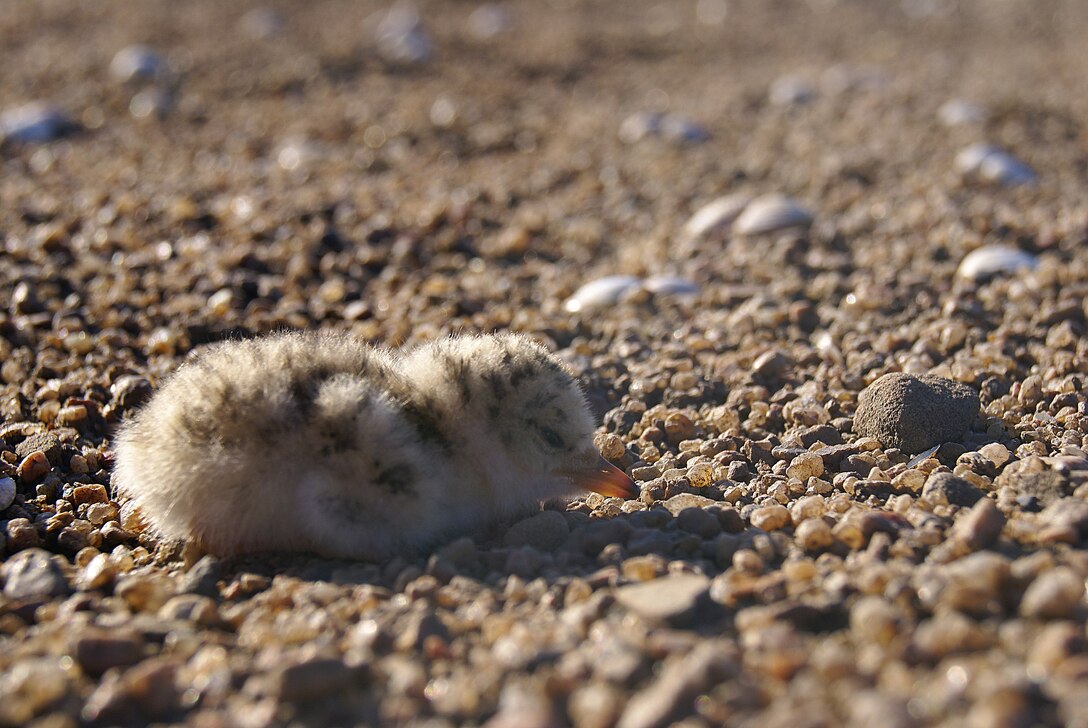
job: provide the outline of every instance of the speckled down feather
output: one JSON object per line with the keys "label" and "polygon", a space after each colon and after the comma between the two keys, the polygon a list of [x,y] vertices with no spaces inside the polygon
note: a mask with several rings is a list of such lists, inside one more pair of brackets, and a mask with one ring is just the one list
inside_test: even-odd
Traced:
{"label": "speckled down feather", "polygon": [[376,559],[420,548],[531,509],[542,501],[568,495],[586,486],[614,494],[634,495],[633,485],[620,471],[606,467],[591,443],[593,424],[580,389],[564,366],[541,346],[517,334],[452,338],[425,345],[405,354],[371,347],[344,335],[291,333],[212,346],[185,363],[140,412],[123,425],[116,442],[115,485],[133,500],[156,532],[167,538],[196,540],[207,550],[219,554],[272,550],[308,551],[333,556]]}

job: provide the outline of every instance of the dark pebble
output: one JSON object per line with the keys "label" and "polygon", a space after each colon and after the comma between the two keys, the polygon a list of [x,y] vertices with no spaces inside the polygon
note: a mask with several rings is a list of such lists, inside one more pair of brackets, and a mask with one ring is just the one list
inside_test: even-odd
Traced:
{"label": "dark pebble", "polygon": [[960,438],[972,424],[979,410],[979,397],[977,392],[967,386],[949,379],[928,375],[917,377],[901,373],[892,373],[883,376],[867,387],[859,396],[859,406],[854,418],[854,430],[858,435],[876,438],[886,447],[896,447],[906,453],[917,453],[939,444]]}

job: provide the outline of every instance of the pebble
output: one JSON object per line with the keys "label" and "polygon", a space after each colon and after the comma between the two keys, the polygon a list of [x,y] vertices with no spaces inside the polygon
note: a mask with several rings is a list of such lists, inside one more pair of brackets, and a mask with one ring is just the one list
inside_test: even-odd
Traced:
{"label": "pebble", "polygon": [[35,451],[27,455],[19,464],[17,468],[17,474],[20,480],[25,483],[32,484],[36,483],[44,477],[50,470],[50,463],[48,457],[42,451]]}
{"label": "pebble", "polygon": [[13,600],[40,599],[67,595],[71,591],[68,582],[55,557],[43,549],[29,548],[18,552],[0,565],[0,575],[4,582],[3,596]]}
{"label": "pebble", "polygon": [[814,220],[813,214],[798,202],[782,195],[770,194],[753,199],[733,222],[733,231],[742,235],[756,235],[775,232],[793,228],[808,228]]}
{"label": "pebble", "polygon": [[699,208],[686,223],[683,229],[683,234],[686,239],[695,239],[722,235],[727,232],[736,219],[752,200],[752,196],[746,193],[734,193],[716,199]]}
{"label": "pebble", "polygon": [[65,112],[58,107],[43,102],[35,102],[0,113],[0,142],[26,143],[28,144],[50,142],[75,130],[77,126]]}
{"label": "pebble", "polygon": [[513,524],[504,535],[504,544],[509,547],[529,546],[540,551],[548,552],[553,551],[565,542],[569,534],[569,528],[565,519],[562,514],[556,511],[545,510]]}
{"label": "pebble", "polygon": [[803,482],[807,482],[808,478],[813,477],[817,478],[823,475],[825,470],[823,458],[819,455],[814,453],[804,453],[795,457],[786,471],[787,476],[791,478],[796,478]]}
{"label": "pebble", "polygon": [[984,492],[966,480],[947,472],[942,472],[931,475],[927,480],[922,491],[922,498],[939,505],[973,506],[984,496]]}
{"label": "pebble", "polygon": [[1070,568],[1059,566],[1036,577],[1025,591],[1020,604],[1020,614],[1028,618],[1051,619],[1068,619],[1074,617],[1078,610],[1084,606],[1085,590],[1085,579]]}
{"label": "pebble", "polygon": [[955,440],[964,434],[978,415],[980,405],[978,393],[966,385],[944,378],[931,375],[914,376],[903,373],[889,373],[878,379],[861,392],[853,423],[855,432],[861,436],[874,438],[888,448],[897,448],[907,453],[917,453],[939,444]]}
{"label": "pebble", "polygon": [[965,149],[958,154],[955,160],[956,169],[967,179],[1006,186],[1033,185],[1037,180],[1037,175],[1032,168],[1003,150],[988,144],[975,144]]}
{"label": "pebble", "polygon": [[790,74],[779,77],[772,82],[769,89],[768,98],[771,103],[780,106],[797,106],[809,103],[817,97],[817,88],[806,79],[798,75]]}
{"label": "pebble", "polygon": [[805,550],[816,552],[830,548],[835,543],[835,538],[831,528],[822,518],[812,518],[802,522],[796,527],[795,536],[798,542]]}
{"label": "pebble", "polygon": [[207,555],[200,558],[180,579],[178,585],[178,592],[197,594],[213,598],[219,596],[218,583],[221,572],[221,562],[214,556]]}
{"label": "pebble", "polygon": [[168,74],[168,65],[163,57],[151,48],[145,45],[132,45],[121,49],[114,56],[109,67],[109,73],[115,80],[122,83],[141,82],[146,82],[158,80]]}
{"label": "pebble", "polygon": [[614,592],[618,603],[647,620],[677,621],[691,616],[709,591],[710,583],[708,577],[692,574],[678,574],[620,587]]}
{"label": "pebble", "polygon": [[[1001,534],[1007,519],[991,498],[979,497],[971,509],[954,523],[952,536],[972,550],[987,548],[995,543]],[[958,500],[970,501],[974,494],[957,488],[960,492],[953,494]],[[924,497],[950,500],[947,490],[939,495],[932,493]]]}
{"label": "pebble", "polygon": [[91,630],[87,630],[75,638],[72,651],[73,656],[82,670],[93,676],[100,676],[111,668],[126,667],[134,664],[142,658],[144,653],[144,643],[141,637],[134,632]]}
{"label": "pebble", "polygon": [[962,99],[950,99],[940,106],[937,113],[939,121],[946,126],[956,126],[980,124],[987,120],[987,111],[983,106],[974,102]]}
{"label": "pebble", "polygon": [[16,482],[11,478],[5,476],[0,479],[0,511],[6,510],[14,501],[17,493]]}
{"label": "pebble", "polygon": [[957,270],[957,276],[964,279],[976,281],[985,281],[1002,274],[1009,274],[1026,270],[1030,271],[1037,267],[1038,262],[1035,256],[1027,252],[1004,245],[986,245],[972,251],[963,258]]}
{"label": "pebble", "polygon": [[104,504],[109,502],[109,497],[105,487],[99,484],[93,484],[74,487],[71,496],[72,501],[77,505],[98,504]]}
{"label": "pebble", "polygon": [[412,3],[400,0],[387,11],[375,29],[375,40],[379,52],[385,60],[393,63],[414,65],[426,63],[432,59],[435,53],[433,43],[428,35],[418,12]]}
{"label": "pebble", "polygon": [[350,687],[354,681],[356,673],[341,660],[329,658],[316,658],[286,666],[276,671],[272,683],[272,693],[277,699],[290,702],[309,701],[325,697],[342,691]]}
{"label": "pebble", "polygon": [[707,687],[736,674],[741,659],[732,645],[716,640],[710,640],[697,644],[688,654],[678,655],[666,663],[649,687],[634,694],[621,715],[615,728],[662,728],[669,725],[677,725],[671,719],[680,712],[685,710]]}
{"label": "pebble", "polygon": [[792,519],[789,511],[785,506],[779,505],[770,505],[753,511],[750,517],[750,521],[754,527],[767,531],[773,531],[788,527],[792,524]]}
{"label": "pebble", "polygon": [[599,278],[582,285],[573,295],[564,302],[564,308],[571,313],[612,306],[618,303],[625,294],[638,288],[641,284],[641,279],[633,276],[617,276]]}
{"label": "pebble", "polygon": [[661,114],[649,112],[637,112],[624,119],[619,128],[619,138],[626,143],[634,143],[649,137],[659,137],[675,143],[690,144],[697,144],[710,140],[710,134],[701,126],[681,116],[670,114]]}
{"label": "pebble", "polygon": [[28,518],[16,518],[8,521],[5,531],[7,551],[16,552],[39,545],[40,540],[38,531]]}

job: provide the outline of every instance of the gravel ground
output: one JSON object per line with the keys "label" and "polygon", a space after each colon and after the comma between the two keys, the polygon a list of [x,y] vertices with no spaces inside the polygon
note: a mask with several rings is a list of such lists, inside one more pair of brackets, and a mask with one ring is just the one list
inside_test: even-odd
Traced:
{"label": "gravel ground", "polygon": [[[0,417],[0,725],[262,725],[717,726],[1088,726],[1088,391],[1088,73],[1088,5],[1071,0],[575,2],[420,2],[417,11],[349,0],[253,7],[243,2],[12,2],[0,16],[6,66],[0,77]],[[525,330],[551,345],[578,372],[603,423],[597,444],[643,488],[637,502],[591,496],[420,556],[371,565],[278,554],[220,560],[147,536],[140,517],[110,490],[110,433],[195,346],[284,328],[344,330],[395,347],[454,331]],[[36,100],[56,105],[34,125],[10,112]],[[626,279],[564,303],[585,282],[617,274]]]}

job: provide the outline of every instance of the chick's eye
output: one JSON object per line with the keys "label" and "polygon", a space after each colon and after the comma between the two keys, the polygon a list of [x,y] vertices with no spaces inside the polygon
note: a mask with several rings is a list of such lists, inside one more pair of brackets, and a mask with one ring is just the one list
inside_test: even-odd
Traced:
{"label": "chick's eye", "polygon": [[560,449],[564,447],[564,442],[558,433],[550,428],[538,425],[537,430],[545,442],[552,448]]}

